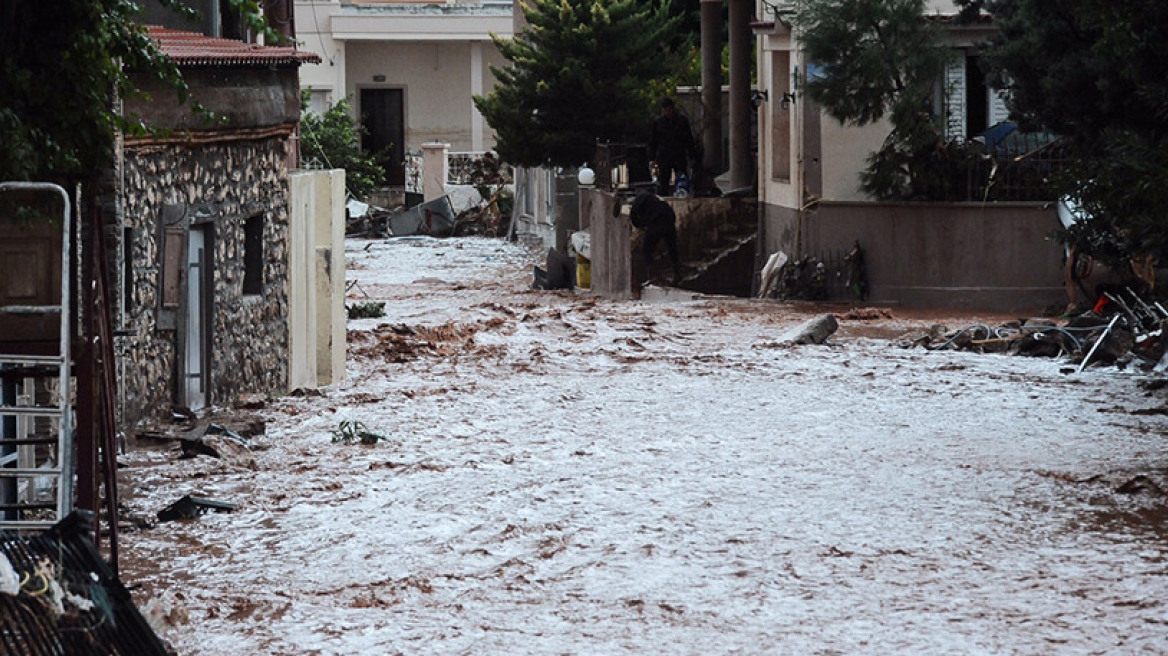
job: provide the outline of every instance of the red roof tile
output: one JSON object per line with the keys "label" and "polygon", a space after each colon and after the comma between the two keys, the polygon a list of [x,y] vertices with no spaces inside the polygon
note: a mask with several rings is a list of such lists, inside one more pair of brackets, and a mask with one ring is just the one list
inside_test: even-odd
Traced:
{"label": "red roof tile", "polygon": [[161,51],[170,57],[178,66],[207,66],[218,67],[320,63],[322,58],[310,51],[301,51],[289,46],[265,46],[229,39],[210,37],[194,32],[175,30],[152,25],[147,27],[148,35],[158,43]]}

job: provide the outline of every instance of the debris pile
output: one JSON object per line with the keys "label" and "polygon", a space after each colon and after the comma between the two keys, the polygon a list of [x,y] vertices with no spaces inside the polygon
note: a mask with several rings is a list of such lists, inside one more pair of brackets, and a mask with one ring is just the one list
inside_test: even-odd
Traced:
{"label": "debris pile", "polygon": [[857,239],[851,248],[828,259],[807,255],[792,260],[784,251],[772,253],[761,273],[758,297],[785,300],[824,300],[843,294],[860,301],[867,300],[869,291],[864,251]]}
{"label": "debris pile", "polygon": [[461,177],[465,179],[463,183],[445,185],[446,194],[418,203],[409,203],[391,208],[380,207],[352,199],[346,203],[346,236],[376,237],[426,235],[438,237],[475,236],[501,237],[509,233],[514,202],[514,191],[509,172],[501,172],[499,162],[488,153]]}
{"label": "debris pile", "polygon": [[994,327],[978,324],[966,326],[951,333],[940,326],[934,326],[926,332],[903,336],[900,344],[907,348],[921,346],[930,350],[948,349],[1042,357],[1065,357],[1081,371],[1089,365],[1114,365],[1122,368],[1130,364],[1147,368],[1168,369],[1168,364],[1160,365],[1168,345],[1168,311],[1158,302],[1147,303],[1131,290],[1127,288],[1114,293],[1106,291],[1092,310],[1079,315],[1058,320],[1044,318],[1022,319]]}
{"label": "debris pile", "polygon": [[373,357],[393,363],[404,363],[426,356],[448,357],[471,352],[481,356],[490,355],[494,347],[476,345],[475,334],[481,330],[497,330],[504,322],[503,318],[495,317],[468,324],[457,324],[450,322],[432,327],[401,324],[382,324],[370,331],[349,331],[350,357]]}

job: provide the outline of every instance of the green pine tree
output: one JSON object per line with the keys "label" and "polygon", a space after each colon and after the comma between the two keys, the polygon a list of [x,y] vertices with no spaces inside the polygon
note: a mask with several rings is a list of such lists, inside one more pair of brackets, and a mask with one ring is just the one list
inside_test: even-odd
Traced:
{"label": "green pine tree", "polygon": [[1168,77],[1168,48],[1164,47],[1168,26],[1168,3],[1156,0],[958,0],[970,16],[983,9],[991,13],[1000,33],[988,46],[986,57],[994,83],[1009,90],[1010,114],[1026,128],[1047,130],[1065,137],[1069,167],[1055,180],[1058,192],[1076,197],[1092,217],[1062,236],[1068,243],[1114,264],[1134,255],[1148,253],[1168,259]]}
{"label": "green pine tree", "polygon": [[650,81],[667,75],[675,64],[675,54],[668,49],[681,16],[670,16],[669,3],[650,0],[535,0],[521,5],[530,26],[513,39],[493,38],[508,66],[491,68],[498,82],[491,94],[474,97],[476,106],[496,133],[498,155],[505,161],[522,166],[577,166],[594,158],[597,141],[618,141],[639,135],[651,111]]}

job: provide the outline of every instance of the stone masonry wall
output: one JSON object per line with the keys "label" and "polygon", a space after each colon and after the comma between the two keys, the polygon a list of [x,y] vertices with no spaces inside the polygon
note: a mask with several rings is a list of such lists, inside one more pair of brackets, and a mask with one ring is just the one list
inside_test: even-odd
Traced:
{"label": "stone masonry wall", "polygon": [[[211,267],[214,273],[210,346],[208,405],[229,405],[244,393],[282,391],[287,382],[288,230],[288,205],[287,138],[273,138],[183,146],[141,146],[125,150],[125,224],[132,232],[132,292],[124,326],[131,334],[120,339],[123,425],[130,426],[168,416],[177,398],[179,345],[177,329],[159,321],[163,262],[159,226],[164,205],[186,205],[189,224],[211,226]],[[243,295],[245,219],[258,214],[263,216],[263,293],[256,295]]]}

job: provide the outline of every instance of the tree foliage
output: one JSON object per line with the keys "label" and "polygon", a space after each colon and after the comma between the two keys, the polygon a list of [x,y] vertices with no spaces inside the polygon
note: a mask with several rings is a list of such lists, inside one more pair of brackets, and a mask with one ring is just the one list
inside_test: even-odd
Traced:
{"label": "tree foliage", "polygon": [[535,0],[521,5],[529,26],[513,39],[493,38],[508,66],[491,68],[498,82],[491,94],[474,97],[476,106],[496,133],[498,154],[504,161],[523,166],[551,165],[576,166],[594,158],[597,140],[621,141],[642,128],[652,105],[648,82],[669,73],[676,55],[668,48],[681,16],[670,16],[669,3],[656,3],[652,0]]}
{"label": "tree foliage", "polygon": [[1009,105],[1012,115],[1025,127],[1045,129],[1065,137],[1074,163],[1059,181],[1059,191],[1077,198],[1092,218],[1066,235],[1068,240],[1106,259],[1120,258],[1139,251],[1168,257],[1168,78],[1164,75],[1168,67],[1168,3],[1158,0],[961,0],[966,12],[989,11],[1000,31],[988,48],[986,58],[994,82],[1010,90]]}
{"label": "tree foliage", "polygon": [[347,98],[342,98],[328,108],[322,116],[307,110],[309,94],[306,90],[302,98],[301,131],[301,156],[304,161],[314,158],[327,167],[345,169],[346,188],[353,197],[364,199],[378,186],[384,183],[386,171],[378,162],[377,155],[365,152],[361,147],[362,127],[352,118],[350,104]]}
{"label": "tree foliage", "polygon": [[35,177],[85,176],[110,160],[116,130],[143,131],[142,123],[124,119],[114,110],[112,93],[127,95],[135,91],[126,68],[146,69],[185,92],[177,68],[162,56],[156,45],[132,19],[139,8],[128,0],[62,0],[48,3],[29,0],[14,0],[0,4],[0,143],[0,179],[25,180]]}
{"label": "tree foliage", "polygon": [[[150,129],[139,117],[120,115],[114,100],[139,94],[131,73],[154,77],[176,92],[181,102],[189,102],[189,90],[175,64],[163,54],[136,19],[141,7],[131,0],[6,0],[0,4],[0,144],[0,179],[7,180],[86,178],[111,161],[116,133],[144,134]],[[273,39],[279,36],[268,29],[256,0],[228,0],[245,24]],[[194,13],[176,0],[163,0],[163,4],[184,15]],[[207,114],[197,102],[191,102],[192,109]]]}
{"label": "tree foliage", "polygon": [[942,76],[949,53],[942,43],[938,26],[923,18],[926,0],[797,0],[794,24],[808,60],[815,65],[816,74],[806,81],[805,91],[832,117],[847,125],[863,126],[887,119],[893,128],[881,149],[869,157],[867,169],[860,175],[863,190],[879,198],[904,196],[929,173],[928,159],[940,142],[930,105],[934,86]]}

